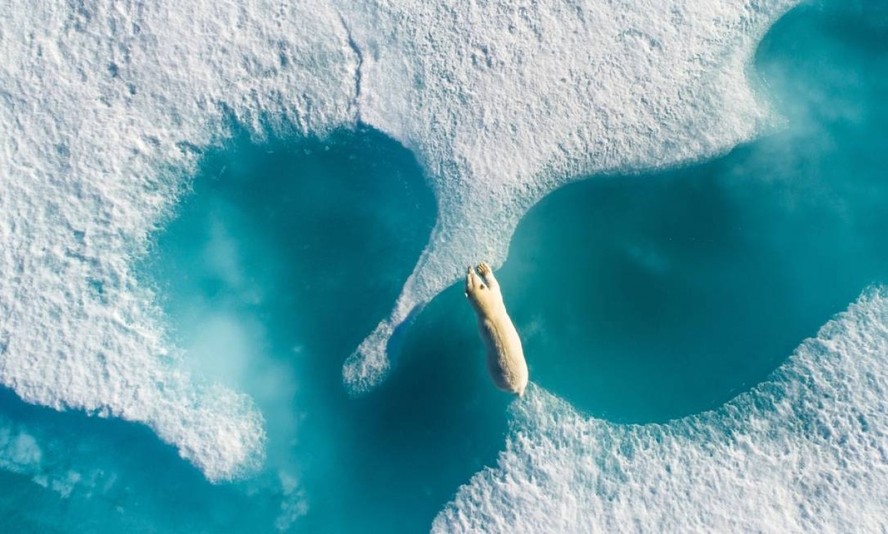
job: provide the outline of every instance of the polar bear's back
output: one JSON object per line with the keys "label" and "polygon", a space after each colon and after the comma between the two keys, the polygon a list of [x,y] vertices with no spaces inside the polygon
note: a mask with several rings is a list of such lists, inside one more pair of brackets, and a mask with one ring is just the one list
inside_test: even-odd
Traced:
{"label": "polar bear's back", "polygon": [[500,389],[522,395],[527,385],[528,379],[528,371],[523,353],[523,349],[517,332],[508,315],[504,313],[501,319],[494,321],[489,319],[479,320],[479,328],[487,346],[487,364],[488,370],[496,386]]}
{"label": "polar bear's back", "polygon": [[466,294],[478,315],[479,329],[487,349],[487,364],[488,370],[496,386],[501,389],[522,395],[528,382],[528,371],[524,356],[520,338],[506,310],[499,285],[488,265],[483,263],[478,266],[478,270],[483,276],[482,280],[471,266],[467,274]]}

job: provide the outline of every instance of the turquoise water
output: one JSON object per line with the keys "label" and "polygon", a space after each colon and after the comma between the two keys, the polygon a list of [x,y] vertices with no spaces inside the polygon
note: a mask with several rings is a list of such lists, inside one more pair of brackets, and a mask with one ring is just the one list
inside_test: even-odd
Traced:
{"label": "turquoise water", "polygon": [[544,199],[520,224],[501,278],[513,290],[511,308],[523,333],[534,379],[593,415],[621,422],[662,421],[712,408],[762,380],[805,338],[813,335],[830,316],[842,310],[868,284],[888,279],[888,209],[888,158],[885,131],[888,115],[881,99],[888,89],[885,9],[869,4],[841,8],[808,6],[797,9],[776,24],[758,48],[755,71],[787,121],[785,129],[738,148],[716,160],[659,173],[599,178],[567,186]]}
{"label": "turquoise water", "polygon": [[[310,532],[422,532],[462,483],[496,460],[507,430],[509,397],[495,390],[487,377],[473,315],[458,282],[432,301],[391,347],[394,369],[382,387],[361,399],[349,399],[341,382],[342,361],[389,310],[428,239],[437,205],[411,152],[374,130],[339,131],[324,139],[235,137],[223,147],[206,152],[190,190],[153,239],[152,251],[139,267],[146,284],[155,289],[173,339],[194,371],[251,395],[266,418],[269,439],[264,470],[241,483],[212,485],[143,427],[26,405],[4,390],[0,414],[14,423],[27,423],[89,469],[60,462],[51,470],[93,472],[94,489],[65,496],[32,483],[29,477],[0,471],[0,510],[15,529],[110,531],[270,531],[279,526]],[[786,120],[785,126],[719,158],[678,169],[590,179],[563,188],[543,200],[521,222],[499,275],[513,318],[523,337],[532,380],[591,415],[617,422],[659,422],[713,408],[762,381],[797,345],[853,300],[868,283],[888,280],[888,137],[888,9],[878,2],[838,2],[795,9],[773,27],[759,48],[752,74]]]}
{"label": "turquoise water", "polygon": [[[490,389],[482,369],[469,357],[477,343],[472,318],[461,301],[452,299],[443,311],[432,308],[403,339],[402,356],[389,381],[375,394],[359,400],[350,399],[341,381],[341,363],[393,301],[426,242],[434,222],[435,202],[411,153],[375,131],[341,132],[326,140],[274,141],[257,145],[244,138],[208,156],[191,194],[156,241],[156,253],[145,268],[156,277],[180,344],[199,360],[197,367],[237,386],[257,400],[268,422],[269,462],[273,469],[295,462],[293,469],[310,500],[310,513],[299,522],[308,529],[352,530],[361,520],[388,530],[414,530],[428,523],[457,486],[495,457],[506,429],[505,398]],[[230,360],[243,358],[241,352],[249,353],[248,369],[230,370]],[[288,372],[296,378],[293,384],[279,378]]]}
{"label": "turquoise water", "polygon": [[888,280],[888,112],[883,100],[888,90],[888,21],[884,5],[858,3],[842,7],[804,6],[778,22],[759,46],[755,70],[787,122],[785,129],[738,148],[716,160],[659,173],[598,178],[565,187],[544,199],[522,222],[513,241],[511,255],[502,272],[535,381],[593,415],[619,422],[657,422],[713,408],[764,379],[804,338],[813,336],[829,317],[842,310],[869,284]]}

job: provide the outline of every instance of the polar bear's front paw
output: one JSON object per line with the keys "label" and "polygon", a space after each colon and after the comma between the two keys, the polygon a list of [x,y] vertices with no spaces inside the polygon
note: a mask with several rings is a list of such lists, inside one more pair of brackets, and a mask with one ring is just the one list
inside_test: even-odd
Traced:
{"label": "polar bear's front paw", "polygon": [[465,291],[467,296],[477,291],[482,290],[486,288],[483,282],[483,278],[479,278],[479,277],[474,268],[470,265],[467,270]]}
{"label": "polar bear's front paw", "polygon": [[498,284],[493,274],[491,267],[486,262],[482,262],[477,265],[477,270],[482,279],[487,287],[494,290],[498,288]]}

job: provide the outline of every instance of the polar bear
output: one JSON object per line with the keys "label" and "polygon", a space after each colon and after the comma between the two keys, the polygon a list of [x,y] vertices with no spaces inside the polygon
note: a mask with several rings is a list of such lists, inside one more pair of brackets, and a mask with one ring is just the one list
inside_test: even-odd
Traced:
{"label": "polar bear", "polygon": [[465,294],[477,313],[480,333],[487,347],[487,364],[488,370],[496,386],[501,389],[523,396],[528,380],[528,371],[519,336],[506,310],[500,288],[489,265],[482,262],[475,268],[468,266]]}

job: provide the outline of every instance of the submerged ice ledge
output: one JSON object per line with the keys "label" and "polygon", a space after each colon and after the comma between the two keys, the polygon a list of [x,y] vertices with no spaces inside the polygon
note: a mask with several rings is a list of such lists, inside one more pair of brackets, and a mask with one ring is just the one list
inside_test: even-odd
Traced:
{"label": "submerged ice ledge", "polygon": [[0,279],[0,381],[28,401],[63,409],[75,409],[145,423],[214,481],[236,477],[262,458],[262,416],[246,397],[186,374],[167,338],[154,295],[139,285],[131,269],[133,259],[145,253],[150,232],[167,216],[184,190],[180,177],[192,171],[201,148],[225,138],[231,120],[249,126],[259,135],[265,126],[314,136],[360,120],[393,137],[415,152],[428,173],[440,207],[431,240],[390,313],[345,364],[344,379],[354,393],[376,386],[389,366],[386,345],[393,332],[411,314],[459,276],[462,266],[481,256],[499,266],[517,221],[534,202],[572,177],[598,171],[657,167],[714,154],[752,136],[769,117],[749,86],[744,72],[758,38],[793,1],[644,2],[515,4],[503,1],[457,9],[427,2],[299,3],[282,6],[259,0],[238,4],[157,2],[136,7],[101,0],[66,9],[7,0],[0,51],[7,60],[0,68],[0,190],[0,270],[10,274]]}

